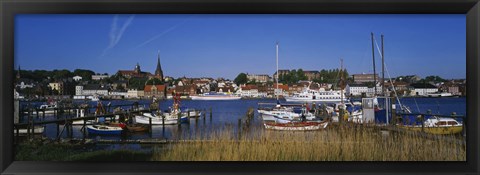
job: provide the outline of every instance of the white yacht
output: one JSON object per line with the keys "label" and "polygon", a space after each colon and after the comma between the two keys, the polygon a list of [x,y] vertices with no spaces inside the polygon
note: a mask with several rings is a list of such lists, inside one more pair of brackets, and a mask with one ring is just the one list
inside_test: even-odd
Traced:
{"label": "white yacht", "polygon": [[191,99],[194,100],[237,100],[241,99],[241,97],[233,95],[234,94],[221,93],[209,92],[211,93],[206,93],[199,96],[192,96]]}
{"label": "white yacht", "polygon": [[[285,97],[286,101],[291,102],[341,102],[342,100],[342,95],[340,91],[336,91],[330,90],[331,91],[319,90],[313,90],[305,87],[303,91],[299,93],[295,93],[291,96],[287,97]],[[345,94],[343,94],[343,101],[348,101]]]}

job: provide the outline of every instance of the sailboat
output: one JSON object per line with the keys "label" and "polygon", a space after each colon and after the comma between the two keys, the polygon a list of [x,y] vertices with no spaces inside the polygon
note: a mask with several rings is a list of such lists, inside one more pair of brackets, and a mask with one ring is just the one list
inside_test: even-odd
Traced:
{"label": "sailboat", "polygon": [[271,109],[259,109],[258,111],[262,116],[263,121],[266,129],[279,130],[295,131],[316,130],[325,128],[329,122],[316,120],[316,117],[302,106],[301,114],[295,112],[292,106],[286,105],[281,105],[278,96],[279,92],[278,87],[278,79],[279,75],[278,68],[278,41],[276,44],[276,67],[277,71],[276,76],[276,86],[275,93],[277,100],[275,107]]}

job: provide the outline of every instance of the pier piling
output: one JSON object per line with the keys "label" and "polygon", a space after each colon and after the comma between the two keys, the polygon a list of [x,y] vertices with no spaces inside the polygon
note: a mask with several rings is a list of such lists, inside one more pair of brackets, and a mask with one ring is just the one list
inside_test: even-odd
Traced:
{"label": "pier piling", "polygon": [[35,128],[34,121],[32,118],[31,122],[32,134],[32,138],[36,137],[35,136]]}
{"label": "pier piling", "polygon": [[[149,132],[152,133],[152,118],[149,118]],[[164,126],[164,117],[162,117],[162,123]]]}
{"label": "pier piling", "polygon": [[83,123],[83,129],[82,127],[83,131],[83,137],[82,142],[85,142],[86,136],[86,129],[87,131],[86,125],[86,121],[84,118]]}

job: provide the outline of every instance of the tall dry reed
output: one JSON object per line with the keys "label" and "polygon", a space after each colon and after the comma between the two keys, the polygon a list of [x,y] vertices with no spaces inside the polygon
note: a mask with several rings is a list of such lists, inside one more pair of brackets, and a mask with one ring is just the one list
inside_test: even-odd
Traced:
{"label": "tall dry reed", "polygon": [[267,131],[259,126],[250,130],[250,132],[245,132],[240,135],[231,128],[213,132],[209,136],[195,137],[203,139],[182,141],[154,148],[152,161],[466,161],[466,146],[450,140],[455,140],[454,136],[445,136],[434,138],[427,138],[416,132],[403,133],[382,131],[378,128],[353,125],[341,125],[339,126],[332,126],[325,130],[313,131]]}

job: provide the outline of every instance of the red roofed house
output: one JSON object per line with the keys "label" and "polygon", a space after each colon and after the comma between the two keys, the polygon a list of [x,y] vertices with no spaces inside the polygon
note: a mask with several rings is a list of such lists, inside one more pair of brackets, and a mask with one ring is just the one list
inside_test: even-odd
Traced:
{"label": "red roofed house", "polygon": [[134,70],[120,70],[116,73],[119,75],[121,75],[126,78],[138,78],[151,77],[152,75],[151,73],[147,72],[142,72],[138,63],[137,64]]}
{"label": "red roofed house", "polygon": [[154,97],[161,98],[165,98],[165,85],[146,85],[144,89],[144,93],[145,97],[149,98]]}

